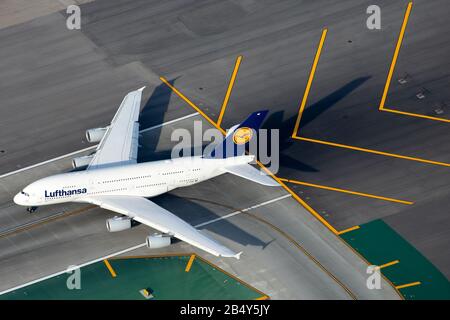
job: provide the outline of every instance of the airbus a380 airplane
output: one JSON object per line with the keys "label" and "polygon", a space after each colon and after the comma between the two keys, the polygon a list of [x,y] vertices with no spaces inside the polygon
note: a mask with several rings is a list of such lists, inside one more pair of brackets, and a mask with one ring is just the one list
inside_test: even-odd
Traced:
{"label": "airbus a380 airplane", "polygon": [[85,132],[88,142],[100,142],[94,155],[76,158],[72,161],[75,168],[87,165],[87,170],[54,175],[36,181],[30,184],[14,197],[14,202],[19,205],[35,208],[42,205],[70,202],[91,203],[105,209],[117,212],[124,216],[108,219],[106,223],[108,231],[115,232],[131,228],[133,220],[147,225],[161,232],[147,237],[146,241],[148,248],[160,248],[171,244],[171,237],[175,237],[210,253],[216,256],[239,258],[242,252],[236,253],[208,237],[183,220],[146,198],[153,197],[167,192],[176,188],[189,186],[207,180],[225,173],[231,173],[252,181],[269,186],[280,186],[276,181],[260,172],[249,164],[255,158],[244,154],[243,146],[252,138],[267,114],[267,110],[253,113],[242,123],[231,128],[222,142],[216,146],[211,154],[197,157],[187,157],[151,162],[137,163],[139,128],[138,122],[142,92],[145,87],[126,94],[109,127],[90,129]]}

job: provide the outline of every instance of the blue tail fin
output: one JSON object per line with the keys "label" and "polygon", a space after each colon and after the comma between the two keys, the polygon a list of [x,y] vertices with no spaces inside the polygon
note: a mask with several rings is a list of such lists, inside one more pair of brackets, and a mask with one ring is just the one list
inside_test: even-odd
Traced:
{"label": "blue tail fin", "polygon": [[261,110],[253,113],[244,121],[240,124],[233,127],[228,131],[226,136],[222,142],[214,148],[214,150],[208,155],[203,156],[206,158],[224,158],[240,156],[245,153],[245,149],[251,139],[256,138],[257,131],[261,126],[265,118],[268,113],[268,110]]}

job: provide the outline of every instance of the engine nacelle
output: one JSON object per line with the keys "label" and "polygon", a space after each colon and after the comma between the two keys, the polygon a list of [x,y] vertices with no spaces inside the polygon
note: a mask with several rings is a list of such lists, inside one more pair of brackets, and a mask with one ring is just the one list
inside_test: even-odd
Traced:
{"label": "engine nacelle", "polygon": [[86,138],[88,142],[92,143],[101,141],[107,130],[106,126],[105,128],[95,128],[86,130]]}
{"label": "engine nacelle", "polygon": [[84,167],[89,165],[93,157],[93,155],[88,155],[90,156],[85,156],[74,158],[72,161],[72,167],[75,169]]}
{"label": "engine nacelle", "polygon": [[128,217],[122,217],[116,216],[114,217],[106,220],[106,226],[108,231],[111,232],[116,232],[121,231],[132,228],[132,219]]}
{"label": "engine nacelle", "polygon": [[171,237],[169,236],[161,235],[155,234],[157,235],[151,235],[146,238],[146,244],[148,248],[152,249],[156,249],[165,247],[170,245],[171,243]]}

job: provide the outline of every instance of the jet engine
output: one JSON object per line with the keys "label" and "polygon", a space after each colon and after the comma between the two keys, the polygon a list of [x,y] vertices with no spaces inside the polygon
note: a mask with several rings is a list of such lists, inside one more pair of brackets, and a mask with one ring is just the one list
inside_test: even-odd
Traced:
{"label": "jet engine", "polygon": [[146,239],[146,246],[151,249],[156,249],[165,247],[170,245],[171,243],[171,237],[169,236],[159,234],[155,234],[153,235],[149,235]]}
{"label": "jet engine", "polygon": [[122,216],[123,217],[116,216],[114,217],[106,220],[106,226],[108,231],[111,232],[116,232],[121,231],[132,228],[132,219],[128,217]]}
{"label": "jet engine", "polygon": [[76,169],[83,167],[88,166],[91,161],[93,157],[93,155],[88,155],[90,156],[85,156],[74,158],[72,161],[72,166],[75,170]]}
{"label": "jet engine", "polygon": [[88,142],[92,143],[101,141],[101,140],[106,132],[107,131],[107,127],[103,128],[95,128],[86,130],[86,138]]}

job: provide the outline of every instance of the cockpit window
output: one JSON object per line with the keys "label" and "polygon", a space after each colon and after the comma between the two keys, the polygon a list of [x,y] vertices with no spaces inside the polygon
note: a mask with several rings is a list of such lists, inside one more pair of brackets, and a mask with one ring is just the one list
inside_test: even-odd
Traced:
{"label": "cockpit window", "polygon": [[29,194],[23,191],[21,191],[21,195],[22,194],[26,196],[29,197]]}

